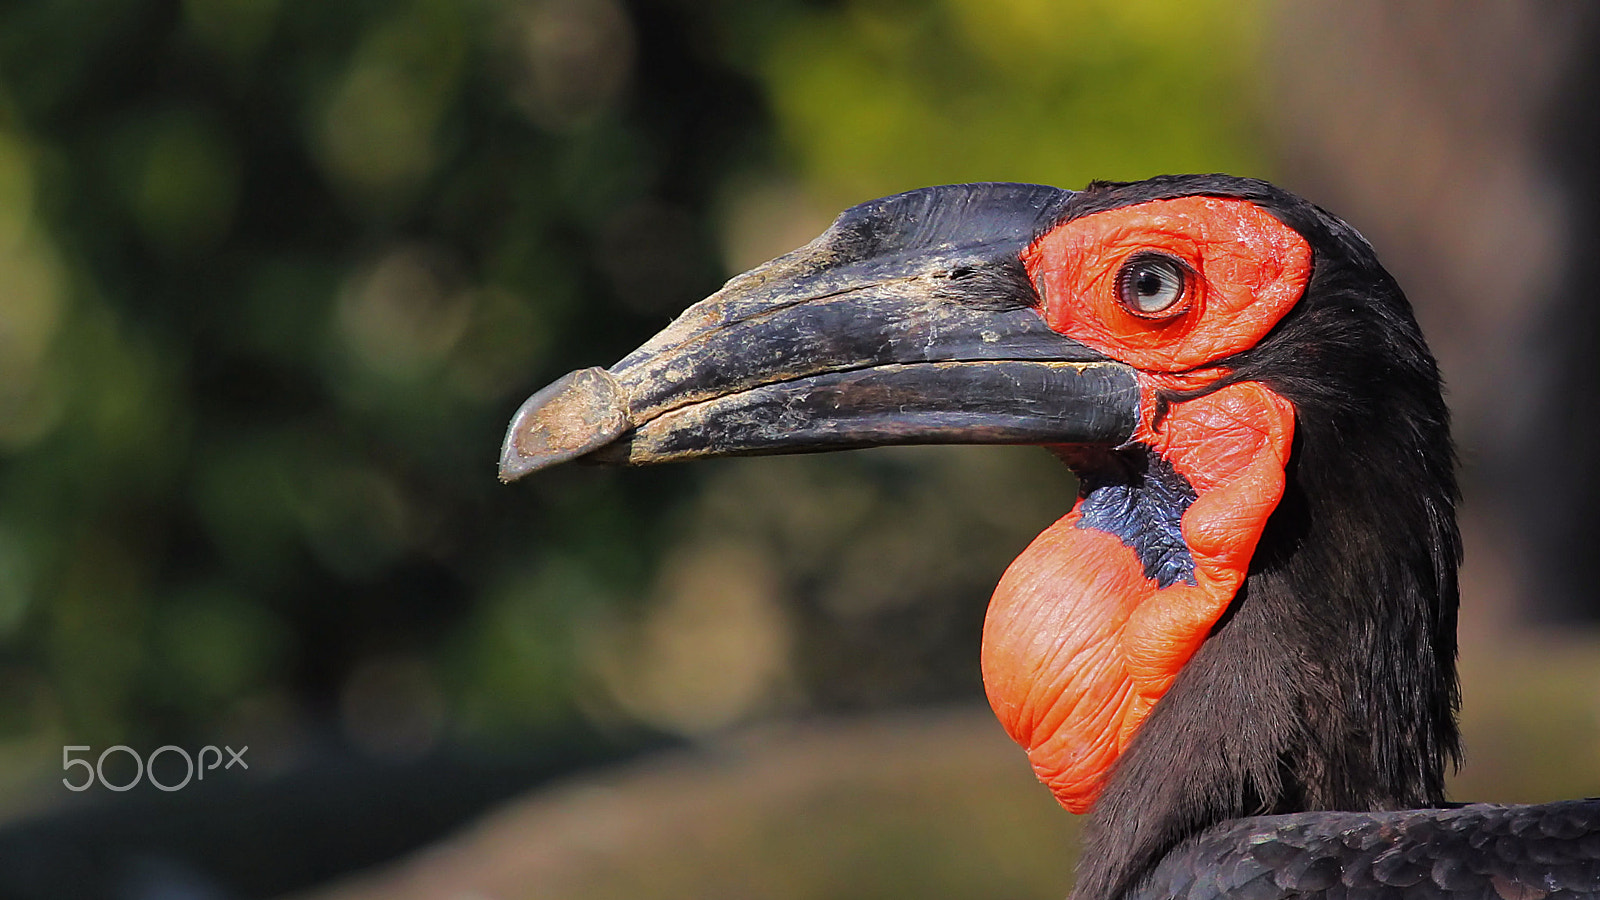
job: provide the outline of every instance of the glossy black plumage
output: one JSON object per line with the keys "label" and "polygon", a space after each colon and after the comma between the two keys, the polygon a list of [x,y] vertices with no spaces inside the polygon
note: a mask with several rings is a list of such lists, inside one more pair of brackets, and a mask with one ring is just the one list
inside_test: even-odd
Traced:
{"label": "glossy black plumage", "polygon": [[1352,900],[1359,898],[1470,898],[1486,900],[1534,900],[1600,896],[1600,801],[1582,800],[1523,806],[1473,804],[1458,808],[1377,812],[1301,813],[1231,821],[1212,827],[1168,854],[1128,900],[1213,900],[1226,897],[1254,900],[1315,896]]}

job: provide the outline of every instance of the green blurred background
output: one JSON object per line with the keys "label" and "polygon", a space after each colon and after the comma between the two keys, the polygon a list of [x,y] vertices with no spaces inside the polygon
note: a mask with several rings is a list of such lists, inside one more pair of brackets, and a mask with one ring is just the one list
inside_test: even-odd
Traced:
{"label": "green blurred background", "polygon": [[[1544,111],[1590,86],[1567,76],[1597,18],[1582,8],[1508,4],[1462,17],[1453,6],[1145,0],[355,0],[13,0],[0,5],[0,881],[0,896],[247,898],[322,889],[331,895],[711,897],[1063,896],[1069,886],[1073,828],[982,712],[976,653],[985,597],[1010,557],[1071,503],[1072,478],[1045,454],[1021,448],[914,449],[634,471],[569,467],[505,488],[493,479],[502,428],[523,397],[572,368],[613,362],[727,277],[810,239],[845,205],[925,184],[997,179],[1062,185],[1198,170],[1270,176],[1347,216],[1370,235],[1415,298],[1455,388],[1469,474],[1468,724],[1478,736],[1465,787],[1499,800],[1595,791],[1599,665],[1586,631],[1506,641],[1530,618],[1518,505],[1494,490],[1526,446],[1496,436],[1505,380],[1553,318],[1549,277],[1565,263],[1563,188],[1591,169],[1546,152],[1587,138],[1552,131]],[[250,765],[173,792],[64,789],[60,747],[248,745]],[[135,774],[124,755],[105,764],[113,783]]]}

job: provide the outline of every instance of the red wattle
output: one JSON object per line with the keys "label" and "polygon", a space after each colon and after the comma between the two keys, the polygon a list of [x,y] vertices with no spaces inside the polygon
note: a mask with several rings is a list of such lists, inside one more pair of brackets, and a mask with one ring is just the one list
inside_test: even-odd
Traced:
{"label": "red wattle", "polygon": [[[994,711],[1009,734],[1025,748],[1036,772],[1069,811],[1084,812],[1092,806],[1119,755],[1236,594],[1265,524],[1282,495],[1295,418],[1291,404],[1259,383],[1236,384],[1172,408],[1158,433],[1145,422],[1136,438],[1164,457],[1193,487],[1198,497],[1183,514],[1180,528],[1194,561],[1195,585],[1180,582],[1161,589],[1146,575],[1136,553],[1110,532],[1078,527],[1082,503],[1040,535],[1008,568],[993,596],[985,623],[982,664],[985,686]],[[1147,399],[1157,384],[1153,378],[1145,384]]]}

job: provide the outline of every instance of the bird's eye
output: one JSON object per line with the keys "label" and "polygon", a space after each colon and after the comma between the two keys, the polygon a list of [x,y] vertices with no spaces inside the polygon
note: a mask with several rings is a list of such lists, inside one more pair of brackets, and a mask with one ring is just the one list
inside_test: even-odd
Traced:
{"label": "bird's eye", "polygon": [[1189,268],[1176,259],[1162,254],[1141,253],[1128,260],[1118,274],[1117,283],[1118,300],[1127,311],[1140,317],[1164,317],[1180,310],[1189,274]]}

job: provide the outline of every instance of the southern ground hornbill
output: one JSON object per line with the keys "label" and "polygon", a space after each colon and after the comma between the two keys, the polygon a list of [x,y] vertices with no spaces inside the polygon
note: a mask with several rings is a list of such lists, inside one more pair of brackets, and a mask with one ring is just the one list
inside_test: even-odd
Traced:
{"label": "southern ground hornbill", "polygon": [[914,191],[852,207],[814,242],[736,278],[612,368],[576,371],[530,398],[510,425],[500,465],[505,480],[575,456],[637,465],[713,455],[783,453],[911,443],[1021,443],[1047,445],[1077,472],[1081,492],[1071,511],[1037,538],[1005,572],[989,606],[981,655],[985,687],[997,716],[1064,807],[1091,815],[1074,897],[1468,896],[1517,900],[1600,892],[1600,800],[1519,806],[1445,804],[1444,771],[1458,755],[1455,623],[1459,556],[1453,452],[1437,368],[1401,291],[1356,230],[1317,207],[1262,181],[1222,176],[1178,176],[1068,190],[1020,184],[955,185]]}

